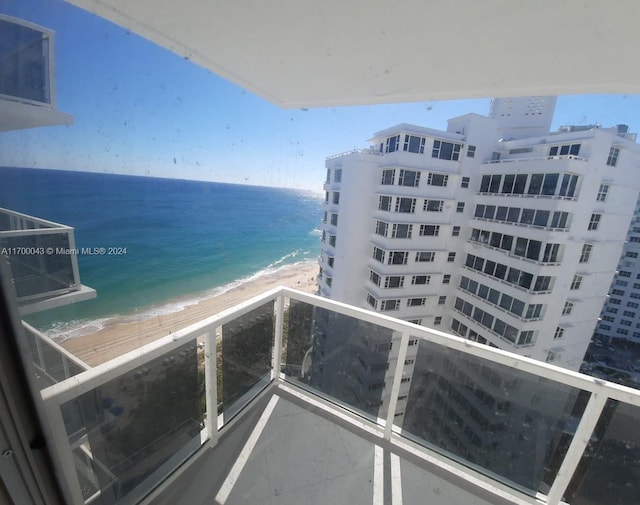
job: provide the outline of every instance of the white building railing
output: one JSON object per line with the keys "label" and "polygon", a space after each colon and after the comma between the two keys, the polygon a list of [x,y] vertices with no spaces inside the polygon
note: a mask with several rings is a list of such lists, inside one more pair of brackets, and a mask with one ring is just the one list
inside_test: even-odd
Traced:
{"label": "white building railing", "polygon": [[640,469],[637,424],[640,419],[640,391],[573,372],[441,332],[295,290],[280,287],[43,390],[49,433],[69,504],[80,505],[101,498],[101,503],[137,503],[181,464],[190,465],[201,447],[214,446],[233,418],[268,386],[287,383],[307,394],[318,395],[372,425],[380,435],[399,447],[412,447],[426,458],[484,487],[507,493],[517,502],[559,504],[564,497],[587,496],[606,488],[609,502],[624,501],[624,494],[637,491],[637,480],[624,487],[599,486],[598,479],[611,479],[621,467],[632,475]]}

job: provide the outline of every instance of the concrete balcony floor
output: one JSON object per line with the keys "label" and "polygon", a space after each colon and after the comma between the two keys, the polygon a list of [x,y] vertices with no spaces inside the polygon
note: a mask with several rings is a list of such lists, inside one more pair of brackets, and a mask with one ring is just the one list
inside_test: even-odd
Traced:
{"label": "concrete balcony floor", "polygon": [[258,400],[251,403],[240,419],[223,434],[215,447],[206,449],[183,473],[150,502],[154,505],[173,505],[180,502],[195,505],[321,505],[378,505],[422,504],[435,505],[499,505],[513,503],[467,481],[383,439],[371,429],[354,421],[340,407],[333,407],[288,387],[272,387]]}

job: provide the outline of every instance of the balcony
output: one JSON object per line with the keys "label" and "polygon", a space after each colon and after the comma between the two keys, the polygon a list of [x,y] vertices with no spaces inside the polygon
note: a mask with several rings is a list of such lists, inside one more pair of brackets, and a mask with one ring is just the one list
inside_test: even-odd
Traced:
{"label": "balcony", "polygon": [[0,208],[0,253],[9,258],[12,277],[21,314],[27,314],[97,297],[94,289],[81,285],[80,280],[77,259],[78,250],[76,249],[73,228],[12,211]]}
{"label": "balcony", "polygon": [[0,131],[4,131],[42,126],[58,125],[62,124],[67,125],[72,123],[72,117],[55,110],[54,59],[54,33],[40,26],[0,14]]}
{"label": "balcony", "polygon": [[85,371],[42,390],[49,434],[68,503],[137,503],[170,504],[297,503],[420,503],[441,504],[562,503],[636,503],[640,490],[640,392],[398,320],[286,288],[278,288],[111,361]]}

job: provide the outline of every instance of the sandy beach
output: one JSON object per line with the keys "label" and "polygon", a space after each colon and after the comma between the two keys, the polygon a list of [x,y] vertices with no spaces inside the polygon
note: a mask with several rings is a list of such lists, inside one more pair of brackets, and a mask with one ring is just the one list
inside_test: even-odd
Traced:
{"label": "sandy beach", "polygon": [[219,295],[208,298],[177,312],[155,316],[142,320],[121,322],[116,318],[101,329],[93,333],[68,339],[62,343],[64,347],[89,365],[94,366],[114,358],[150,342],[238,304],[277,286],[291,287],[306,292],[315,292],[317,288],[315,279],[318,272],[318,266],[315,261],[284,267],[272,273],[265,274],[255,279],[247,281]]}

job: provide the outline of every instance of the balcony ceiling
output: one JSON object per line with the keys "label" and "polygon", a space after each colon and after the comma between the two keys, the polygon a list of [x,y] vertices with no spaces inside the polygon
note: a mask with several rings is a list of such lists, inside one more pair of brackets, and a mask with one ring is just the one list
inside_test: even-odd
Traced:
{"label": "balcony ceiling", "polygon": [[516,0],[400,0],[393,2],[362,0],[325,0],[321,1],[265,0],[67,0],[72,3],[122,25],[282,107],[313,107],[500,96],[595,93],[640,93],[640,67],[634,63],[633,50],[640,45],[640,32],[637,28],[640,5],[636,0]]}

